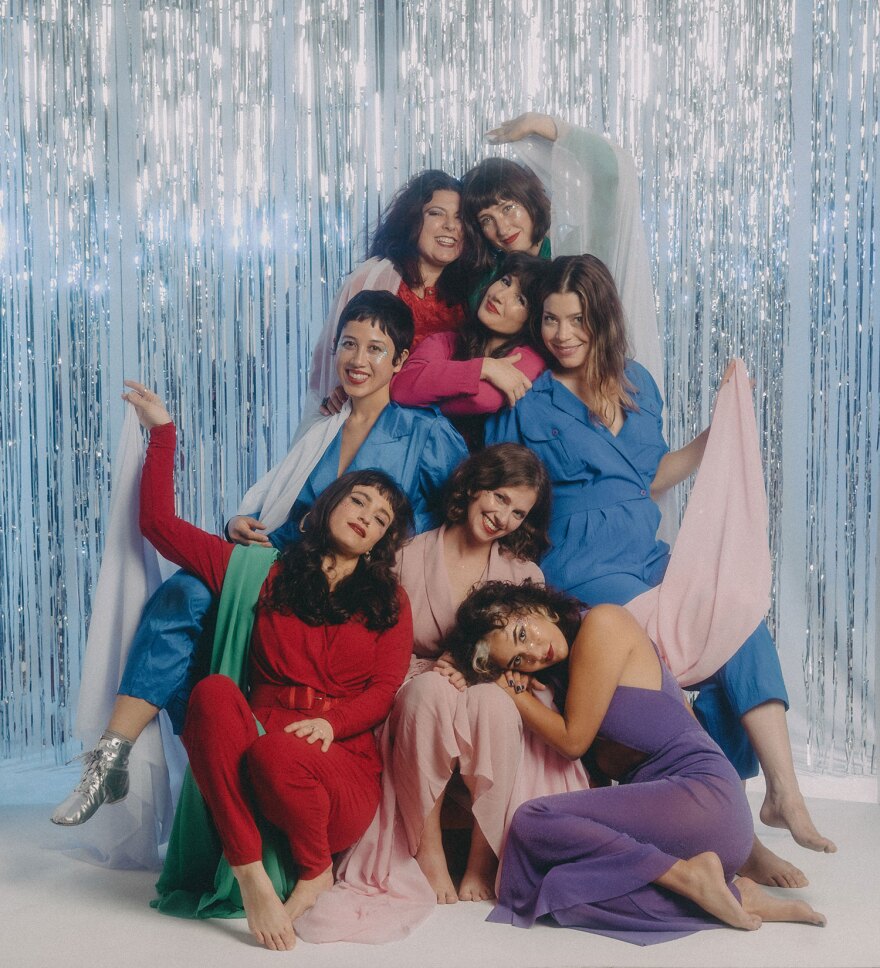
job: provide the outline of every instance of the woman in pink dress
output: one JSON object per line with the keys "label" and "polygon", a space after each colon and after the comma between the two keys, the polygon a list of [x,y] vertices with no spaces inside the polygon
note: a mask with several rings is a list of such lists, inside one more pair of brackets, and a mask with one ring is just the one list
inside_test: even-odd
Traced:
{"label": "woman in pink dress", "polygon": [[[373,943],[392,941],[408,935],[440,903],[493,898],[497,863],[513,813],[521,803],[536,796],[585,789],[589,783],[582,765],[568,761],[523,728],[513,702],[492,684],[469,687],[438,645],[454,621],[457,608],[472,588],[488,581],[543,581],[543,575],[533,560],[547,547],[546,530],[549,514],[548,477],[542,464],[526,447],[501,444],[472,455],[457,468],[449,483],[444,526],[416,537],[398,553],[400,583],[411,600],[414,620],[414,648],[407,679],[398,693],[379,741],[384,760],[382,802],[370,828],[339,866],[337,883],[297,925],[298,934],[310,943],[343,940]],[[474,823],[466,870],[457,891],[452,881],[441,841],[440,811],[456,769],[460,775]]]}

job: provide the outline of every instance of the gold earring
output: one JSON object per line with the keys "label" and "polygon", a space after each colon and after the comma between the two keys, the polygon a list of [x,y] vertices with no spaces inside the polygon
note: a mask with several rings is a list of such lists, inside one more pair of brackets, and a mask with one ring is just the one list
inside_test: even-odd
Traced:
{"label": "gold earring", "polygon": [[306,530],[306,521],[310,512],[311,511],[307,511],[305,515],[302,518],[299,525],[299,531],[304,534]]}

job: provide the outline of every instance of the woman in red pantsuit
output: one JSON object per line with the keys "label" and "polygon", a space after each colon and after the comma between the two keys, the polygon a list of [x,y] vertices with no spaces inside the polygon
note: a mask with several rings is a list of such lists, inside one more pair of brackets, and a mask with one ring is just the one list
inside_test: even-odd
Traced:
{"label": "woman in red pantsuit", "polygon": [[[247,698],[230,678],[213,674],[193,690],[183,736],[194,778],[210,810],[227,859],[239,883],[249,927],[258,940],[272,950],[290,950],[297,940],[291,923],[332,883],[331,855],[353,844],[369,825],[378,804],[381,765],[371,729],[385,718],[406,672],[412,646],[411,608],[390,567],[409,530],[408,500],[387,475],[370,470],[344,474],[322,493],[302,522],[302,540],[288,548],[270,570],[256,607],[249,656],[249,692]],[[141,485],[141,530],[161,554],[197,576],[219,594],[234,546],[179,519],[174,512],[173,471],[175,428],[157,395],[129,380],[126,397],[151,435]],[[262,843],[255,819],[257,810],[286,834],[301,877],[286,903],[277,896],[262,863]],[[256,719],[266,733],[259,737]]]}

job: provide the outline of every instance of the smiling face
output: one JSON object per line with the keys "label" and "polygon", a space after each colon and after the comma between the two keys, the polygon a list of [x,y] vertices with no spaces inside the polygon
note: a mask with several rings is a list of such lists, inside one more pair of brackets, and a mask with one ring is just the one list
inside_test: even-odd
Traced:
{"label": "smiling face", "polygon": [[405,349],[394,362],[394,341],[372,320],[352,320],[347,323],[340,334],[335,350],[336,372],[341,385],[350,398],[362,399],[389,386],[393,375],[400,369],[409,353]]}
{"label": "smiling face", "polygon": [[540,247],[540,240],[533,240],[534,230],[534,223],[525,207],[514,201],[502,199],[480,210],[477,215],[477,221],[484,236],[493,247],[506,253],[526,252],[536,256]]}
{"label": "smiling face", "polygon": [[584,308],[578,295],[570,293],[553,293],[544,299],[541,326],[541,334],[544,344],[557,361],[560,368],[568,370],[582,368],[586,363],[589,355],[590,337],[587,329]]}
{"label": "smiling face", "polygon": [[367,553],[384,536],[392,522],[394,515],[390,503],[376,487],[356,484],[349,493],[340,501],[329,515],[328,526],[332,540],[338,554],[345,557],[355,557]]}
{"label": "smiling face", "polygon": [[442,190],[434,192],[422,211],[422,226],[417,242],[419,262],[423,277],[435,277],[448,265],[458,259],[461,254],[463,243],[463,232],[460,211],[460,194],[451,190]]}
{"label": "smiling face", "polygon": [[504,336],[514,336],[521,331],[528,317],[528,303],[522,292],[517,276],[504,275],[488,287],[477,311],[477,318],[492,332]]}
{"label": "smiling face", "polygon": [[492,542],[516,531],[529,514],[537,499],[537,492],[534,488],[526,486],[512,486],[478,491],[472,496],[467,508],[466,525],[472,538],[479,543]]}
{"label": "smiling face", "polygon": [[502,669],[532,674],[562,661],[568,657],[569,645],[561,629],[543,610],[536,610],[511,615],[504,627],[496,629],[484,636],[492,663]]}

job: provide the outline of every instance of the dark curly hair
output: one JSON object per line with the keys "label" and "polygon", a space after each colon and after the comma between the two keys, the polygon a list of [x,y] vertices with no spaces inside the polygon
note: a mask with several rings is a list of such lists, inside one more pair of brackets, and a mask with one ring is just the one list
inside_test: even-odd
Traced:
{"label": "dark curly hair", "polygon": [[458,465],[447,483],[445,495],[445,520],[447,524],[459,524],[466,519],[470,502],[478,492],[494,490],[503,487],[529,487],[536,491],[536,503],[516,530],[498,539],[498,544],[519,559],[537,561],[551,545],[547,534],[550,518],[551,486],[548,473],[541,459],[524,445],[510,443],[502,443],[487,447],[471,455]]}
{"label": "dark curly hair", "polygon": [[[302,539],[288,545],[279,560],[279,568],[272,581],[265,586],[257,607],[297,616],[311,626],[340,624],[355,616],[360,617],[367,628],[374,631],[387,630],[397,623],[399,616],[398,583],[394,569],[397,552],[412,532],[412,514],[408,498],[390,476],[378,470],[370,469],[345,473],[322,492],[301,522]],[[361,556],[352,574],[341,580],[332,593],[322,568],[323,558],[336,553],[329,528],[329,518],[338,505],[358,486],[376,488],[389,503],[393,513],[393,519],[386,533],[373,547],[368,557]]]}
{"label": "dark curly hair", "polygon": [[496,253],[483,234],[478,222],[479,212],[493,205],[511,201],[521,205],[527,212],[533,224],[531,244],[536,245],[547,235],[551,222],[551,207],[550,200],[540,179],[528,168],[508,159],[494,157],[485,159],[467,172],[462,179],[462,213],[466,236],[469,269],[475,274],[484,273],[494,266]]}
{"label": "dark curly hair", "polygon": [[[397,192],[383,212],[375,229],[368,250],[368,257],[386,258],[390,260],[406,285],[412,289],[423,284],[419,268],[418,240],[423,224],[423,210],[437,191],[451,191],[461,195],[463,186],[459,180],[439,170],[429,169],[414,176]],[[450,306],[463,302],[466,296],[464,273],[459,259],[442,269],[436,285],[439,296]]]}
{"label": "dark curly hair", "polygon": [[538,612],[543,613],[558,625],[571,648],[580,627],[583,608],[580,602],[557,590],[528,581],[518,584],[493,580],[473,590],[458,608],[454,624],[443,637],[440,643],[441,650],[450,652],[457,667],[471,684],[496,679],[503,670],[492,663],[484,638],[494,630],[504,628],[512,617]]}
{"label": "dark curly hair", "polygon": [[[508,355],[515,347],[526,344],[532,345],[543,353],[543,345],[539,337],[536,344],[534,335],[539,329],[539,320],[542,307],[543,276],[548,266],[548,261],[518,252],[506,256],[496,277],[491,280],[480,293],[475,308],[470,311],[458,334],[456,346],[456,357],[461,360],[487,356],[502,358]],[[488,289],[505,276],[511,276],[516,278],[527,303],[528,314],[521,330],[506,339],[490,353],[486,353],[488,344],[497,335],[480,321],[476,313]]]}

